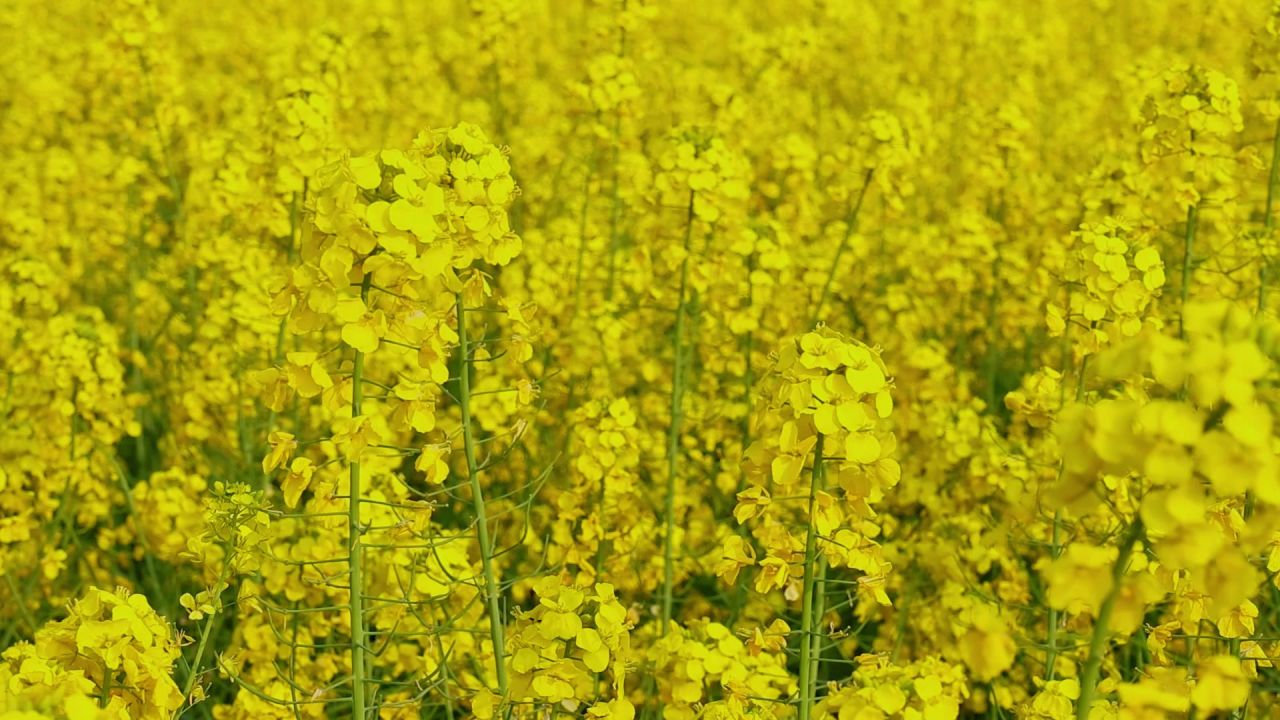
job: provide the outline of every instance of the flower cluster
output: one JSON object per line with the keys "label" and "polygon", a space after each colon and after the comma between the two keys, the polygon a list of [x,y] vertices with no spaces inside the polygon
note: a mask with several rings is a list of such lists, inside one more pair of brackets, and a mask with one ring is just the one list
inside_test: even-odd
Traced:
{"label": "flower cluster", "polygon": [[[612,586],[606,583],[584,588],[563,584],[559,578],[550,575],[534,584],[538,604],[528,613],[518,613],[512,625],[507,655],[513,678],[511,697],[535,706],[570,704],[573,699],[597,694],[592,688],[602,674],[609,673],[615,700],[599,700],[586,710],[588,717],[634,717],[634,709],[626,698],[625,681],[630,652],[628,612],[618,600]],[[483,693],[472,702],[477,717],[492,717],[494,699]]]}
{"label": "flower cluster", "polygon": [[[782,344],[763,390],[767,397],[758,424],[777,433],[756,443],[747,453],[751,486],[738,494],[734,517],[741,524],[751,524],[752,534],[763,550],[754,581],[758,593],[788,587],[793,591],[799,579],[793,567],[804,562],[805,542],[793,530],[813,527],[819,535],[818,548],[830,565],[860,570],[859,588],[880,603],[889,603],[882,587],[888,567],[875,540],[879,532],[872,508],[899,480],[900,468],[892,456],[897,445],[885,422],[892,410],[888,373],[877,350],[823,328]],[[725,540],[723,560],[716,570],[732,582],[742,568],[757,566],[754,548],[739,535]],[[833,462],[831,487],[817,486],[807,493],[806,466],[815,477],[824,474],[823,464]],[[809,498],[807,510],[793,499]],[[775,503],[774,495],[789,498]]]}
{"label": "flower cluster", "polygon": [[1152,316],[1153,299],[1165,284],[1164,266],[1158,251],[1144,236],[1122,220],[1107,218],[1099,223],[1083,225],[1074,235],[1071,259],[1066,264],[1064,282],[1067,286],[1069,300],[1066,307],[1051,302],[1047,309],[1047,320],[1051,336],[1067,335],[1067,324],[1080,325],[1085,332],[1076,345],[1078,354],[1093,354],[1115,341],[1137,335],[1146,324],[1160,321]]}
{"label": "flower cluster", "polygon": [[[0,671],[0,708],[10,705],[15,710],[22,709],[20,702],[32,707],[44,707],[64,717],[93,717],[98,705],[103,708],[102,717],[125,717],[153,720],[170,719],[185,701],[171,674],[180,654],[178,643],[169,624],[153,610],[144,596],[119,590],[112,592],[92,588],[70,605],[68,618],[47,624],[35,634],[34,642],[18,644],[4,651]],[[86,697],[100,699],[100,703],[86,702]]]}

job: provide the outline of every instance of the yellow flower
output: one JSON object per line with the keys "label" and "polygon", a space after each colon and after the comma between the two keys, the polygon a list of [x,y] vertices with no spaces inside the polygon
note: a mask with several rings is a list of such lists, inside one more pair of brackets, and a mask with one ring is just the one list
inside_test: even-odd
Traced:
{"label": "yellow flower", "polygon": [[1181,668],[1153,667],[1148,669],[1142,678],[1137,683],[1122,683],[1117,687],[1120,700],[1121,717],[1130,718],[1144,717],[1144,712],[1155,711],[1159,712],[1184,713],[1190,708],[1190,681],[1185,670]]}
{"label": "yellow flower", "polygon": [[740,524],[744,524],[751,519],[760,515],[767,510],[771,502],[770,494],[767,489],[759,486],[753,486],[736,494],[738,502],[734,510],[734,518]]}
{"label": "yellow flower", "polygon": [[287,475],[281,482],[281,489],[284,495],[285,502],[288,507],[296,507],[302,493],[310,486],[316,468],[308,458],[299,457],[294,459],[290,465]]}
{"label": "yellow flower", "polygon": [[292,434],[280,431],[273,431],[268,435],[269,453],[262,459],[262,468],[264,473],[269,473],[287,461],[298,447],[298,443]]}
{"label": "yellow flower", "polygon": [[381,339],[387,332],[388,326],[385,314],[380,310],[369,310],[360,298],[343,298],[334,308],[334,318],[342,324],[341,335],[344,342],[358,351],[364,353],[373,353],[378,349]]}
{"label": "yellow flower", "polygon": [[1003,620],[995,609],[986,605],[975,605],[967,617],[969,628],[959,637],[959,646],[965,663],[976,678],[981,681],[990,681],[1011,667],[1016,656],[1017,646],[1013,638],[1008,631]]}
{"label": "yellow flower", "polygon": [[321,393],[325,389],[332,386],[333,382],[324,367],[319,363],[317,354],[312,352],[290,352],[287,356],[286,372],[289,384],[302,398],[311,398]]}
{"label": "yellow flower", "polygon": [[726,583],[732,585],[736,583],[741,568],[755,565],[755,552],[751,544],[739,535],[730,535],[724,540],[721,559],[715,568],[717,576],[722,577]]}
{"label": "yellow flower", "polygon": [[1044,572],[1048,590],[1047,595],[1050,606],[1073,613],[1086,612],[1096,613],[1112,586],[1111,568],[1117,555],[1116,548],[1094,546],[1077,543],[1069,546],[1061,557],[1049,564]]}
{"label": "yellow flower", "polygon": [[780,589],[786,585],[790,572],[789,565],[783,560],[774,556],[767,556],[760,562],[761,570],[756,576],[755,587],[756,592],[765,593],[775,589]]}
{"label": "yellow flower", "polygon": [[1221,655],[1208,658],[1200,662],[1196,669],[1196,683],[1190,694],[1191,703],[1198,709],[1209,712],[1239,708],[1249,699],[1250,685],[1244,673],[1240,660],[1235,657]]}
{"label": "yellow flower", "polygon": [[448,458],[450,453],[450,447],[446,444],[424,446],[414,463],[415,469],[423,473],[427,482],[436,485],[443,483],[449,474]]}
{"label": "yellow flower", "polygon": [[377,425],[370,416],[362,416],[339,418],[333,422],[333,440],[348,461],[358,461],[369,446],[379,444],[382,440],[382,435]]}

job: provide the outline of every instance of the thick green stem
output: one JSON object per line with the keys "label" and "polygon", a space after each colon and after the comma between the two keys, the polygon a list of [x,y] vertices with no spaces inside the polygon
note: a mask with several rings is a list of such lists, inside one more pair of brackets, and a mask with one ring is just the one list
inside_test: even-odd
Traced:
{"label": "thick green stem", "polygon": [[817,531],[814,517],[818,493],[822,488],[824,477],[823,463],[824,435],[818,434],[815,449],[808,504],[808,528],[806,537],[800,637],[800,670],[799,690],[800,694],[799,720],[810,720],[816,694],[816,683],[817,658],[813,650],[820,648],[816,641],[822,637],[815,627],[816,623],[814,612],[816,608],[815,591],[818,582],[817,563]]}
{"label": "thick green stem", "polygon": [[[363,720],[366,716],[366,665],[365,656],[367,636],[364,623],[363,590],[363,549],[361,543],[363,528],[361,516],[361,467],[358,460],[350,463],[350,475],[348,529],[350,546],[348,558],[349,572],[349,618],[351,629],[352,695],[352,720]],[[352,396],[351,417],[359,417],[362,413],[364,374],[364,353],[358,350],[355,354],[352,381]],[[366,272],[361,285],[361,299],[367,303],[372,276]]]}
{"label": "thick green stem", "polygon": [[[813,590],[814,594],[813,609],[813,624],[811,640],[811,681],[814,687],[812,695],[816,696],[816,689],[822,682],[820,670],[824,636],[822,629],[822,625],[826,610],[826,580],[828,568],[826,558],[819,555],[817,562],[816,575]],[[815,470],[815,475],[821,474],[819,470]],[[820,463],[820,456],[814,460]]]}
{"label": "thick green stem", "polygon": [[664,520],[664,575],[661,613],[661,632],[665,635],[669,629],[673,604],[675,504],[676,483],[679,467],[681,426],[683,415],[684,371],[683,373],[685,299],[688,275],[688,256],[692,234],[694,201],[695,193],[690,191],[684,242],[684,255],[681,265],[678,295],[673,336],[673,381],[671,397],[671,415],[667,441],[667,479],[665,491]]}
{"label": "thick green stem", "polygon": [[508,683],[505,662],[505,632],[499,585],[495,571],[494,548],[491,540],[484,496],[479,477],[479,470],[472,427],[470,401],[471,397],[470,374],[472,367],[469,342],[466,327],[466,310],[461,292],[457,296],[456,312],[461,362],[458,400],[461,411],[465,453],[472,495],[477,536],[480,549],[494,656],[494,662],[499,694],[505,703],[508,687]]}
{"label": "thick green stem", "polygon": [[1081,675],[1080,692],[1077,704],[1077,720],[1087,720],[1090,708],[1093,702],[1110,631],[1110,622],[1116,601],[1122,588],[1124,576],[1133,550],[1143,531],[1143,525],[1140,518],[1135,518],[1122,540],[1116,560],[1111,569],[1111,586],[1097,613],[1089,645],[1089,653]]}

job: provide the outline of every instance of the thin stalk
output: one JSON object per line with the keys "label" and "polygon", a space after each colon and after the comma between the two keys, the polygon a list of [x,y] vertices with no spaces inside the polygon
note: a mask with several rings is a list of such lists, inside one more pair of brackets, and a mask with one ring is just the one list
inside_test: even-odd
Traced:
{"label": "thin stalk", "polygon": [[[366,716],[366,664],[365,655],[366,631],[364,623],[364,584],[363,549],[361,543],[363,528],[361,514],[361,463],[357,460],[350,463],[349,511],[348,516],[349,552],[348,556],[349,576],[349,618],[351,629],[352,695],[351,702],[353,720],[363,720]],[[351,416],[358,417],[362,414],[364,373],[364,353],[356,349],[353,366]],[[361,300],[367,302],[372,277],[371,273],[365,273],[361,285]]]}
{"label": "thin stalk", "polygon": [[604,577],[604,567],[609,551],[605,525],[606,519],[607,481],[607,474],[602,476],[599,482],[595,508],[599,526],[597,530],[599,534],[594,565],[596,578]]}
{"label": "thin stalk", "polygon": [[1087,720],[1094,697],[1099,678],[1101,665],[1110,630],[1109,626],[1114,607],[1122,586],[1123,578],[1135,545],[1144,530],[1141,518],[1135,518],[1122,539],[1118,555],[1111,569],[1112,584],[1098,612],[1094,625],[1089,646],[1089,653],[1082,672],[1077,709],[1077,720]]}
{"label": "thin stalk", "polygon": [[[611,169],[612,168],[608,266],[605,299],[609,303],[613,298],[616,274],[617,234],[621,209],[619,189],[620,185],[620,170],[619,166],[621,123],[621,109],[615,110],[611,139],[612,151]],[[618,57],[625,57],[627,45],[627,30],[625,24],[619,24]],[[627,0],[621,0],[621,11],[625,14],[627,7]]]}
{"label": "thin stalk", "polygon": [[[822,682],[820,671],[824,635],[821,628],[826,611],[826,584],[828,567],[826,557],[817,557],[818,564],[814,586],[813,628],[811,655],[811,681],[814,686],[814,696],[816,696],[816,688]],[[821,463],[821,455],[815,458],[816,463]],[[822,471],[815,470],[815,476],[819,476]]]}
{"label": "thin stalk", "polygon": [[1192,271],[1192,256],[1197,228],[1199,207],[1197,203],[1189,206],[1187,213],[1186,225],[1184,239],[1184,253],[1181,277],[1182,282],[1181,293],[1181,303],[1179,329],[1179,340],[1185,336],[1185,312],[1189,294]]}
{"label": "thin stalk", "polygon": [[618,244],[617,235],[621,212],[619,159],[620,151],[620,113],[614,119],[612,134],[612,156],[611,165],[612,169],[610,218],[609,233],[609,251],[607,267],[607,277],[605,297],[606,302],[612,301],[615,287]]}
{"label": "thin stalk", "polygon": [[[130,352],[130,365],[128,375],[128,382],[130,390],[135,393],[142,393],[144,381],[138,359],[141,355],[141,342],[138,315],[138,303],[136,288],[139,283],[138,256],[141,252],[142,245],[141,238],[137,238],[137,242],[128,260],[128,278],[127,295],[129,304],[128,315],[127,341]],[[140,477],[147,478],[149,473],[149,461],[146,448],[146,425],[143,409],[140,405],[135,414],[139,430],[134,440],[134,458]]]}
{"label": "thin stalk", "polygon": [[[292,636],[290,642],[289,677],[291,708],[296,720],[302,720],[298,704],[298,688],[296,676],[298,647],[298,637],[300,613],[295,611],[290,617],[290,627]],[[298,603],[294,601],[294,611],[298,609]]]}
{"label": "thin stalk", "polygon": [[[77,444],[79,422],[78,399],[79,385],[78,381],[73,381],[71,400],[73,411],[70,418],[67,477],[62,489],[60,501],[51,522],[62,525],[62,538],[64,543],[69,539],[76,550],[76,567],[83,565],[88,571],[88,575],[97,583],[97,568],[86,560],[85,547],[77,530],[75,515],[71,505],[76,496],[72,492],[72,482],[75,475],[75,467],[78,459]],[[33,581],[38,575],[32,574],[29,579]]]}
{"label": "thin stalk", "polygon": [[[1048,614],[1047,651],[1046,664],[1046,681],[1054,680],[1056,672],[1056,661],[1058,653],[1057,640],[1057,626],[1059,622],[1058,611],[1050,606]],[[1061,555],[1061,510],[1057,510],[1054,515],[1050,548],[1051,554],[1051,559],[1055,560]],[[1080,402],[1083,396],[1084,386],[1084,380],[1090,356],[1086,354],[1082,358],[1077,380],[1075,392],[1075,402]],[[1059,463],[1055,485],[1061,482],[1065,467],[1065,459],[1061,459]]]}
{"label": "thin stalk", "polygon": [[35,621],[30,612],[27,602],[25,594],[21,592],[19,587],[8,570],[5,570],[2,574],[9,589],[14,603],[18,610],[18,614],[21,618],[28,626],[33,636],[40,626]]}
{"label": "thin stalk", "polygon": [[454,714],[452,696],[449,690],[448,684],[450,679],[450,673],[448,665],[449,657],[445,650],[442,638],[440,633],[434,633],[436,643],[437,651],[440,657],[440,661],[439,670],[442,676],[441,681],[441,693],[443,697],[446,709],[446,718],[453,718]]}
{"label": "thin stalk", "polygon": [[[144,551],[143,558],[144,570],[150,586],[149,590],[155,597],[155,603],[165,602],[168,607],[168,597],[162,591],[162,586],[153,561],[153,555],[144,529],[140,525],[137,529],[138,541]],[[125,470],[117,460],[114,453],[106,452],[107,457],[115,470],[126,502],[126,508],[129,515],[137,523],[141,523],[141,516],[137,509],[132,492],[130,481]]]}
{"label": "thin stalk", "polygon": [[[286,254],[290,265],[293,263],[300,224],[300,205],[305,204],[308,184],[304,181],[301,199],[297,192],[293,193],[290,206],[290,225],[289,242]],[[280,365],[284,357],[287,334],[288,316],[281,317],[277,330],[276,343],[274,351],[271,357],[271,365],[276,366]],[[266,432],[267,436],[276,429],[277,413],[274,409],[268,415]]]}
{"label": "thin stalk", "polygon": [[466,311],[461,291],[456,300],[458,341],[462,366],[459,373],[459,390],[458,401],[461,411],[465,453],[473,501],[478,540],[481,554],[486,597],[489,611],[490,633],[494,649],[494,662],[499,694],[505,703],[508,690],[508,683],[505,662],[505,642],[499,583],[496,576],[494,558],[494,549],[490,536],[484,496],[480,480],[471,420],[470,402],[471,398],[470,379],[471,368],[470,349],[466,326]]}
{"label": "thin stalk", "polygon": [[[200,670],[207,647],[209,639],[213,633],[216,619],[222,610],[218,609],[206,616],[204,624],[189,673],[183,687],[183,703],[177,710],[174,715],[175,720],[181,717],[186,710],[191,707],[190,702],[191,694],[200,675]],[[226,576],[234,557],[234,553],[229,553],[220,570],[214,586],[219,597],[225,589]]]}
{"label": "thin stalk", "polygon": [[817,436],[808,505],[808,528],[806,538],[800,637],[800,673],[799,688],[800,696],[799,720],[811,720],[816,691],[816,679],[817,659],[814,654],[819,648],[820,635],[815,629],[815,589],[817,585],[817,551],[816,544],[817,530],[813,519],[818,493],[822,489],[824,472],[822,459],[823,453],[824,437],[820,432]]}
{"label": "thin stalk", "polygon": [[664,542],[664,576],[662,602],[661,631],[665,637],[672,615],[674,571],[674,552],[675,504],[676,480],[679,468],[679,445],[683,411],[684,376],[683,367],[684,348],[683,343],[688,266],[688,256],[692,233],[695,192],[691,191],[689,196],[684,243],[684,255],[681,266],[673,339],[673,381],[671,397],[671,419],[668,431],[667,446],[667,481],[665,491],[664,519],[665,523]]}
{"label": "thin stalk", "polygon": [[856,202],[852,205],[846,217],[845,224],[845,232],[832,261],[813,315],[814,325],[820,319],[841,259],[856,229],[858,217],[875,170],[873,169],[867,171],[863,184],[857,196]]}
{"label": "thin stalk", "polygon": [[[1047,681],[1054,681],[1056,672],[1056,661],[1058,653],[1057,640],[1057,629],[1059,618],[1057,609],[1050,606],[1048,610],[1047,649],[1045,676]],[[1061,510],[1057,510],[1054,515],[1052,528],[1050,554],[1051,560],[1055,560],[1060,556],[1061,548]],[[1058,473],[1060,477],[1063,471],[1063,465],[1060,461]]]}
{"label": "thin stalk", "polygon": [[583,273],[587,242],[587,227],[590,209],[591,189],[591,183],[594,178],[596,162],[593,156],[584,184],[583,199],[580,215],[578,229],[579,244],[575,269],[574,298],[570,324],[572,325],[578,316],[581,306]]}
{"label": "thin stalk", "polygon": [[[754,331],[748,331],[745,338],[744,349],[745,370],[743,377],[743,396],[744,412],[741,427],[741,451],[744,457],[751,443],[752,392],[754,385],[753,355],[755,340]],[[739,583],[735,586],[729,624],[736,622],[745,602],[747,591],[746,583]],[[750,277],[755,268],[754,255],[748,257],[747,287],[747,306],[748,312],[754,306],[754,288]],[[731,510],[737,496],[745,487],[747,475],[745,465],[740,473],[730,506]],[[736,525],[736,532],[745,540],[750,541],[750,535],[742,525]]]}
{"label": "thin stalk", "polygon": [[[1263,222],[1267,242],[1269,242],[1274,225],[1273,214],[1273,205],[1277,186],[1280,182],[1280,118],[1278,118],[1273,143],[1273,150],[1269,175]],[[1265,255],[1261,258],[1259,270],[1259,286],[1257,308],[1259,312],[1265,310],[1268,276],[1268,261]]]}

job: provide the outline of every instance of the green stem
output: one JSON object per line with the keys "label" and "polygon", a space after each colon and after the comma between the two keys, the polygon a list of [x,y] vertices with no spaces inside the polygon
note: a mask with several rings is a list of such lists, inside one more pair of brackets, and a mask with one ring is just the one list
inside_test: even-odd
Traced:
{"label": "green stem", "polygon": [[[1265,240],[1269,243],[1274,225],[1273,216],[1273,204],[1277,186],[1280,182],[1280,119],[1278,117],[1273,142],[1273,148],[1264,213],[1264,222]],[[1259,277],[1259,286],[1257,308],[1259,312],[1265,309],[1266,301],[1268,261],[1265,255],[1260,258]]]}
{"label": "green stem", "polygon": [[39,626],[35,621],[30,612],[25,594],[21,592],[19,587],[8,570],[4,570],[3,576],[9,589],[15,606],[17,607],[19,615],[28,626],[31,632],[33,637]]}
{"label": "green stem", "polygon": [[156,604],[164,602],[163,610],[167,612],[170,607],[168,600],[172,597],[162,591],[162,585],[153,560],[153,553],[142,522],[142,517],[136,506],[132,492],[132,486],[125,470],[112,452],[108,448],[104,453],[116,472],[126,504],[126,508],[130,518],[135,521],[138,541],[144,551],[143,556],[144,571]]}
{"label": "green stem", "polygon": [[1134,547],[1143,532],[1143,524],[1141,518],[1136,518],[1131,524],[1121,542],[1119,552],[1111,570],[1111,586],[1098,612],[1094,625],[1089,646],[1089,653],[1081,675],[1080,692],[1077,704],[1077,720],[1087,720],[1097,687],[1102,662],[1110,630],[1110,622],[1114,607],[1121,590],[1125,573]]}
{"label": "green stem", "polygon": [[671,416],[667,441],[667,479],[665,491],[664,522],[664,573],[661,615],[661,631],[664,636],[668,632],[673,608],[675,503],[676,483],[679,467],[680,435],[683,416],[683,403],[684,383],[683,360],[684,350],[683,343],[686,289],[688,276],[688,257],[694,217],[693,213],[695,193],[691,191],[689,197],[684,243],[684,255],[681,266],[673,339],[673,381],[671,397]]}
{"label": "green stem", "polygon": [[[813,633],[811,640],[811,673],[810,677],[814,687],[814,696],[816,701],[816,687],[822,683],[820,670],[824,636],[822,630],[822,624],[826,611],[826,580],[828,568],[826,558],[820,555],[817,559],[818,565],[814,584]],[[815,470],[815,476],[821,475],[821,471]],[[821,463],[820,456],[814,462]]]}
{"label": "green stem", "polygon": [[217,612],[208,615],[201,633],[201,637],[198,643],[192,667],[183,688],[184,705],[179,710],[175,717],[180,717],[187,707],[194,686],[199,677],[200,670],[209,637],[212,633],[212,626]]}
{"label": "green stem", "polygon": [[612,161],[611,198],[609,236],[609,249],[605,298],[606,302],[612,301],[615,287],[618,245],[617,234],[621,214],[619,161],[620,149],[620,114],[616,114],[614,119],[612,141]]}
{"label": "green stem", "polygon": [[811,325],[816,324],[820,319],[841,259],[856,229],[858,217],[875,170],[873,169],[867,171],[863,184],[859,192],[855,203],[848,212],[845,222],[845,232],[832,261],[811,321]]}
{"label": "green stem", "polygon": [[[1048,620],[1046,670],[1046,681],[1054,680],[1056,672],[1056,659],[1058,654],[1057,639],[1057,626],[1059,622],[1058,610],[1050,606],[1048,614]],[[1057,510],[1054,514],[1051,541],[1051,559],[1056,560],[1061,554],[1061,510]],[[1079,403],[1083,399],[1084,381],[1090,356],[1087,354],[1082,357],[1075,390],[1075,402]],[[1065,470],[1065,459],[1061,459],[1059,464],[1055,481],[1055,486],[1061,483],[1063,474]]]}
{"label": "green stem", "polygon": [[442,638],[440,633],[434,633],[437,652],[440,658],[439,671],[441,675],[441,684],[440,693],[442,694],[446,710],[445,718],[451,718],[455,717],[453,706],[452,695],[449,689],[450,676],[451,674],[448,664],[449,658],[445,650]]}
{"label": "green stem", "polygon": [[225,590],[224,583],[235,554],[229,552],[213,587],[218,595],[219,600],[215,609],[205,617],[205,621],[189,673],[183,687],[183,703],[173,715],[176,720],[190,707],[190,698],[200,674],[200,670],[209,639],[213,633],[214,624],[221,609],[220,595]]}
{"label": "green stem", "polygon": [[[611,139],[612,145],[612,157],[611,166],[612,170],[608,268],[605,301],[610,302],[613,298],[616,273],[617,235],[621,210],[620,197],[620,174],[619,161],[620,155],[622,110],[615,108]],[[619,24],[618,57],[625,57],[627,48],[627,30],[625,24]],[[627,0],[621,0],[621,11],[625,14],[627,7]]]}
{"label": "green stem", "polygon": [[[1057,629],[1059,618],[1057,609],[1050,607],[1048,611],[1047,648],[1045,675],[1047,681],[1054,681],[1056,672],[1056,661],[1058,653],[1057,640]],[[1060,556],[1061,546],[1061,510],[1057,510],[1054,515],[1051,538],[1051,560],[1055,560]],[[1063,471],[1063,463],[1059,463],[1059,477]]]}
{"label": "green stem", "polygon": [[[290,208],[290,225],[289,242],[286,254],[289,264],[293,265],[300,221],[300,203],[305,203],[308,184],[304,181],[301,201],[297,192],[293,193]],[[271,357],[271,364],[278,367],[284,358],[287,335],[288,316],[287,314],[279,320],[277,332],[275,349]],[[277,413],[274,409],[268,415],[266,432],[267,436],[276,429]]]}
{"label": "green stem", "polygon": [[459,393],[458,400],[461,411],[465,453],[472,494],[478,541],[480,547],[494,656],[494,662],[499,694],[505,703],[508,690],[508,683],[505,662],[505,652],[504,625],[501,605],[500,590],[495,571],[494,550],[491,540],[484,496],[480,481],[471,418],[470,401],[471,397],[470,376],[472,365],[469,343],[466,327],[466,311],[462,293],[458,293],[456,303],[457,327],[461,368],[459,372]]}
{"label": "green stem", "polygon": [[810,720],[816,693],[816,678],[817,660],[814,651],[820,647],[817,643],[821,636],[815,628],[815,588],[818,583],[816,549],[817,529],[813,519],[816,507],[817,495],[823,484],[823,455],[824,435],[818,434],[815,446],[808,505],[808,528],[806,537],[800,638],[800,676],[799,685],[800,699],[799,720]]}
{"label": "green stem", "polygon": [[290,617],[290,626],[291,634],[289,668],[289,677],[291,709],[296,720],[301,720],[297,694],[298,688],[296,676],[297,665],[299,623],[301,613],[297,612],[299,604],[296,600],[293,604],[293,612]]}
{"label": "green stem", "polygon": [[[363,603],[364,577],[362,538],[363,528],[361,513],[361,463],[357,460],[350,463],[350,480],[348,518],[349,552],[348,558],[349,572],[349,619],[351,630],[352,695],[351,702],[353,720],[363,720],[366,716],[366,634]],[[364,353],[356,349],[353,364],[351,415],[354,419],[362,415],[364,372]],[[366,304],[373,276],[369,273],[365,273],[361,285],[361,298]]]}
{"label": "green stem", "polygon": [[103,681],[100,694],[99,703],[99,708],[106,708],[110,701],[112,685],[112,671],[106,667],[104,662],[103,673]]}
{"label": "green stem", "polygon": [[[753,356],[755,340],[754,331],[748,331],[745,338],[744,349],[745,370],[743,377],[743,397],[744,411],[741,427],[741,452],[744,457],[751,444],[752,391],[754,386]],[[746,601],[747,587],[745,583],[737,583],[733,595],[729,623],[730,627],[736,622]],[[750,274],[755,270],[754,255],[748,257],[747,290],[747,310],[751,310],[754,300],[754,290]],[[745,488],[747,477],[745,463],[739,474],[734,494],[730,499],[730,513],[736,501],[737,495]],[[742,525],[736,525],[736,532],[746,541],[750,542],[750,535]]]}
{"label": "green stem", "polygon": [[587,242],[587,226],[589,217],[591,193],[591,183],[594,177],[596,163],[594,156],[584,181],[583,201],[580,213],[578,229],[579,243],[575,271],[574,296],[570,325],[575,321],[580,311],[582,295],[582,280]]}
{"label": "green stem", "polygon": [[598,538],[594,565],[596,579],[603,577],[605,572],[604,565],[607,559],[609,551],[605,525],[606,520],[607,480],[607,473],[602,475],[598,485],[595,511],[598,523]]}
{"label": "green stem", "polygon": [[1181,292],[1181,303],[1179,329],[1179,340],[1185,336],[1185,312],[1189,294],[1192,271],[1192,256],[1198,221],[1199,203],[1188,206],[1184,240],[1184,253],[1181,277],[1182,281]]}

